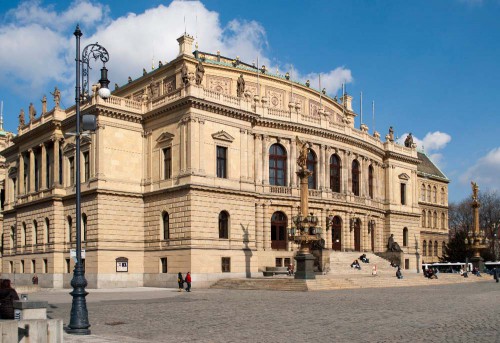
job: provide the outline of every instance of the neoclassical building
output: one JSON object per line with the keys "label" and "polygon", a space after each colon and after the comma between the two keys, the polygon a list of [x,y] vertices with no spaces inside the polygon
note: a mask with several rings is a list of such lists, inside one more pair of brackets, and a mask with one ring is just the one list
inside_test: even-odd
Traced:
{"label": "neoclassical building", "polygon": [[309,143],[308,167],[313,173],[309,180],[309,208],[320,220],[326,245],[335,254],[350,251],[384,252],[391,233],[404,251],[404,268],[416,270],[421,262],[437,259],[447,238],[447,179],[424,153],[417,152],[415,144],[399,145],[390,134],[382,139],[365,125],[355,129],[351,95],[336,100],[309,86],[235,59],[192,50],[193,37],[185,35],[179,38],[179,55],[173,60],[115,89],[107,101],[95,96],[82,105],[82,112],[97,115],[97,131],[82,138],[81,155],[75,156],[75,137],[67,134],[75,130],[75,108],[45,110],[19,126],[17,134],[3,151],[5,172],[3,214],[2,274],[26,283],[35,271],[44,287],[69,287],[73,266],[69,251],[75,248],[75,159],[81,158],[82,192],[82,245],[85,250],[85,268],[90,287],[162,286],[175,283],[177,272],[191,272],[198,285],[207,285],[220,278],[256,275],[267,266],[286,265],[293,257],[298,247],[287,239],[292,216],[298,214],[300,202],[296,160],[297,156],[296,137]]}

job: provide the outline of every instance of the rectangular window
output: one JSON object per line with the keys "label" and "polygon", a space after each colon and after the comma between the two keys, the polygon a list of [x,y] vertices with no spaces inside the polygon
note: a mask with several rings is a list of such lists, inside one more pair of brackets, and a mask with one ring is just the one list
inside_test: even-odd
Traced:
{"label": "rectangular window", "polygon": [[85,152],[83,152],[84,166],[84,178],[83,182],[85,182],[89,180],[90,178],[90,167],[89,156],[89,152],[87,151]]}
{"label": "rectangular window", "polygon": [[36,273],[36,260],[32,260],[31,263],[31,267],[32,273]]}
{"label": "rectangular window", "polygon": [[47,259],[43,259],[43,273],[47,273],[48,271],[48,261]]}
{"label": "rectangular window", "polygon": [[13,261],[10,261],[9,264],[9,273],[12,273],[13,271]]}
{"label": "rectangular window", "polygon": [[402,205],[406,205],[406,184],[402,183],[400,184],[401,202]]}
{"label": "rectangular window", "polygon": [[68,158],[69,164],[69,174],[70,184],[68,185],[73,186],[75,183],[75,170],[74,157],[70,157]]}
{"label": "rectangular window", "polygon": [[227,149],[228,148],[224,147],[217,146],[217,177],[220,178],[227,178]]}
{"label": "rectangular window", "polygon": [[71,261],[68,257],[66,260],[66,273],[71,273]]}
{"label": "rectangular window", "polygon": [[409,265],[410,264],[409,259],[405,259],[405,269],[409,269],[410,268]]}
{"label": "rectangular window", "polygon": [[24,260],[21,260],[20,263],[20,273],[24,273],[25,268],[24,267]]}
{"label": "rectangular window", "polygon": [[222,257],[221,260],[221,266],[222,272],[230,272],[230,257]]}
{"label": "rectangular window", "polygon": [[172,160],[171,149],[170,147],[168,148],[163,149],[164,169],[163,178],[166,179],[170,179],[172,175]]}
{"label": "rectangular window", "polygon": [[162,258],[160,259],[161,261],[161,273],[167,273],[167,258]]}
{"label": "rectangular window", "polygon": [[281,258],[275,258],[275,267],[282,267],[283,259]]}
{"label": "rectangular window", "polygon": [[291,263],[291,259],[289,258],[285,258],[284,260],[284,264],[287,268]]}

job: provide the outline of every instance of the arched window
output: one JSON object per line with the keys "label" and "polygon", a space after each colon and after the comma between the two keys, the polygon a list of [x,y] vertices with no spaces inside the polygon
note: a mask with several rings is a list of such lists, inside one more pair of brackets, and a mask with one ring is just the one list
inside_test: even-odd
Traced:
{"label": "arched window", "polygon": [[359,187],[360,189],[359,181],[360,173],[359,166],[359,162],[356,160],[355,159],[352,163],[352,191],[355,196],[359,196]]}
{"label": "arched window", "polygon": [[445,229],[446,227],[446,219],[444,211],[442,214],[441,212],[441,229]]}
{"label": "arched window", "polygon": [[369,197],[372,198],[373,198],[373,184],[374,170],[371,164],[368,169],[368,183]]}
{"label": "arched window", "polygon": [[49,232],[50,234],[50,222],[48,218],[46,217],[44,221],[44,243],[49,243],[50,241]]}
{"label": "arched window", "polygon": [[221,211],[219,215],[218,228],[219,226],[219,238],[224,239],[228,239],[229,237],[229,216],[228,212],[224,211]]}
{"label": "arched window", "polygon": [[432,186],[428,185],[427,190],[427,202],[431,202],[431,187]]}
{"label": "arched window", "polygon": [[34,245],[38,244],[38,226],[36,220],[34,220],[33,223],[33,243]]}
{"label": "arched window", "polygon": [[444,205],[446,200],[445,189],[443,188],[441,188],[441,204]]}
{"label": "arched window", "polygon": [[427,214],[428,225],[427,226],[428,228],[432,228],[432,214],[430,210],[429,210]]}
{"label": "arched window", "polygon": [[170,239],[169,222],[169,216],[168,212],[164,212],[162,215],[163,236],[163,240],[166,240]]}
{"label": "arched window", "polygon": [[81,233],[81,237],[82,241],[86,241],[87,239],[87,216],[84,212],[82,215],[81,231],[82,229],[83,233]]}
{"label": "arched window", "polygon": [[341,187],[340,188],[341,182],[341,165],[340,158],[335,154],[333,154],[330,158],[330,187],[333,192],[335,192],[340,193]]}
{"label": "arched window", "polygon": [[71,216],[67,216],[66,225],[67,242],[72,242],[72,220]]}
{"label": "arched window", "polygon": [[431,242],[431,239],[428,243],[428,256],[433,256],[432,240]]}
{"label": "arched window", "polygon": [[434,256],[438,256],[438,243],[436,240],[434,243]]}
{"label": "arched window", "polygon": [[422,227],[425,228],[426,226],[426,212],[424,209],[422,212]]}
{"label": "arched window", "polygon": [[308,177],[308,188],[311,189],[316,189],[317,187],[316,183],[317,171],[316,169],[317,163],[316,155],[313,150],[309,149],[307,156],[307,169],[313,173]]}
{"label": "arched window", "polygon": [[285,149],[279,144],[274,144],[270,147],[269,156],[269,179],[270,185],[281,186],[286,186],[286,169],[287,155]]}
{"label": "arched window", "polygon": [[286,229],[288,225],[286,215],[282,212],[278,211],[273,213],[271,220],[271,249],[286,249]]}
{"label": "arched window", "polygon": [[23,246],[26,246],[27,244],[27,229],[26,224],[24,221],[22,224],[23,228],[22,231],[22,235],[21,239]]}
{"label": "arched window", "polygon": [[427,256],[427,243],[424,239],[423,243],[422,254],[423,256]]}
{"label": "arched window", "polygon": [[9,241],[10,245],[9,244],[10,249],[13,249],[14,247],[15,239],[15,235],[16,235],[14,226],[11,226]]}
{"label": "arched window", "polygon": [[424,184],[422,184],[421,189],[421,201],[425,201],[426,197],[426,188]]}
{"label": "arched window", "polygon": [[435,185],[433,188],[433,203],[437,203],[437,189]]}
{"label": "arched window", "polygon": [[434,217],[434,224],[433,228],[437,228],[438,226],[437,219],[438,221],[437,213],[435,210],[434,214],[433,219]]}
{"label": "arched window", "polygon": [[408,246],[408,228],[405,227],[403,230],[403,245],[404,247]]}

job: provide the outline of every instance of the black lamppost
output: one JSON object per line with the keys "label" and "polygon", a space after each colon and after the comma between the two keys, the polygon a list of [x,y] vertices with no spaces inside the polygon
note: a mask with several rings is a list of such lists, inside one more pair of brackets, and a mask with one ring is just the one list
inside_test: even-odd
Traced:
{"label": "black lamppost", "polygon": [[[105,48],[97,44],[90,44],[83,49],[82,57],[80,60],[80,40],[82,33],[78,24],[73,35],[76,37],[76,80],[75,95],[76,111],[75,115],[76,123],[76,132],[74,133],[76,142],[76,222],[76,262],[73,276],[71,283],[73,290],[70,294],[73,296],[70,321],[67,332],[71,334],[86,335],[90,335],[87,306],[85,297],[89,294],[85,289],[87,283],[81,257],[81,211],[80,158],[80,140],[82,131],[95,131],[96,127],[95,115],[87,115],[81,116],[80,111],[80,101],[88,101],[90,97],[88,80],[90,67],[89,66],[90,59],[100,59],[103,63],[103,67],[101,70],[101,78],[99,82],[101,86],[98,93],[103,99],[109,98],[110,92],[108,88],[107,70],[105,64],[109,59],[109,55]],[[83,94],[80,85],[80,80],[83,88]],[[82,73],[80,76],[80,67],[82,67]]]}

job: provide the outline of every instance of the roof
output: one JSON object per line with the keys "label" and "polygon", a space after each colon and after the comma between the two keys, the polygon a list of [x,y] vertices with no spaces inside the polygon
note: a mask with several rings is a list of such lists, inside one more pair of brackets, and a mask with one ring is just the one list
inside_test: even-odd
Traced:
{"label": "roof", "polygon": [[447,182],[449,182],[449,180],[442,172],[431,160],[425,153],[417,152],[418,158],[421,163],[417,165],[417,170],[419,174],[423,174],[425,176],[437,178]]}

